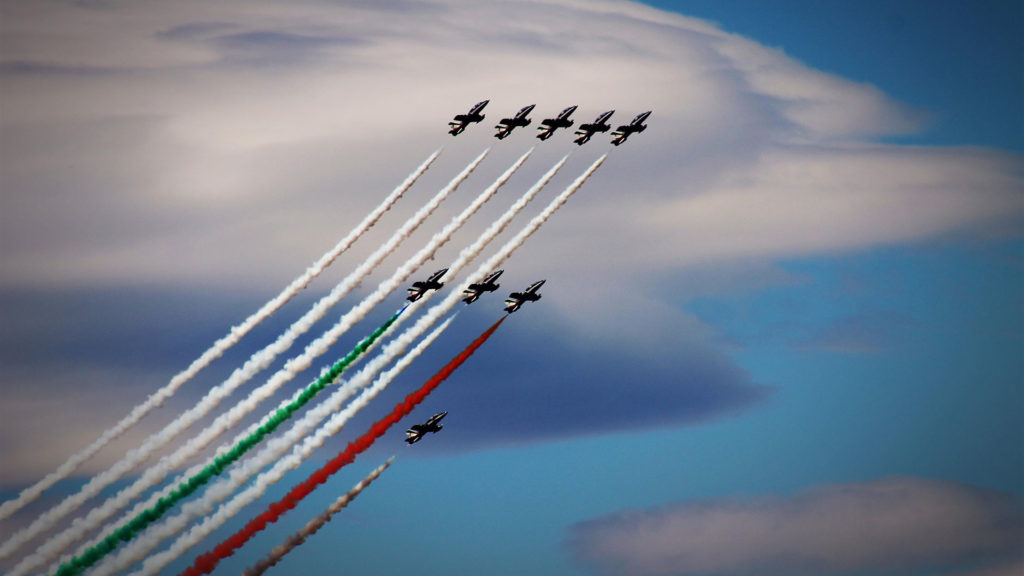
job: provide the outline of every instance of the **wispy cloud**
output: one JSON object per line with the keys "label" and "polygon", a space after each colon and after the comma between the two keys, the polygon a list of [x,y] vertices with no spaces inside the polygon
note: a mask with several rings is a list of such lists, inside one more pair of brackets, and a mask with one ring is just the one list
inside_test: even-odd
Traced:
{"label": "wispy cloud", "polygon": [[1020,560],[1022,552],[1019,536],[1024,525],[1020,501],[1011,496],[953,482],[906,477],[893,477],[870,482],[822,486],[788,497],[713,500],[681,503],[654,509],[627,511],[574,525],[570,533],[570,544],[578,559],[597,568],[600,573],[644,575],[835,574],[884,574],[894,570],[903,572],[984,561]]}

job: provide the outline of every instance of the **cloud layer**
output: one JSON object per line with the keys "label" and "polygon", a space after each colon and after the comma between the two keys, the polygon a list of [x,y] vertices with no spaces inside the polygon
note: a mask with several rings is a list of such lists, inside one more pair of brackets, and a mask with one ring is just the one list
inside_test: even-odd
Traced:
{"label": "cloud layer", "polygon": [[[739,258],[788,257],[906,241],[1020,219],[1020,158],[979,150],[910,148],[869,142],[922,128],[920,118],[874,88],[807,68],[779,51],[721,31],[706,23],[623,2],[468,2],[441,0],[428,3],[295,4],[113,3],[101,9],[80,5],[14,3],[5,19],[3,148],[5,284],[100,283],[144,279],[173,282],[222,281],[227,274],[272,284],[277,278],[266,272],[331,241],[322,231],[339,194],[352,208],[362,208],[365,190],[386,190],[426,151],[449,141],[449,155],[494,142],[488,123],[529,103],[538,103],[534,116],[552,115],[569,103],[579,104],[578,123],[614,107],[616,124],[652,108],[651,128],[617,153],[562,225],[573,237],[531,257],[550,266],[572,263],[574,273],[588,273],[597,262],[628,266],[633,273]],[[444,132],[448,118],[482,97],[492,98],[487,120],[454,142]],[[501,145],[517,150],[533,140],[525,129]],[[545,147],[573,149],[566,133]],[[608,148],[603,138],[579,152]]]}
{"label": "cloud layer", "polygon": [[[951,565],[980,561],[1004,563],[1008,557],[1019,562],[1022,551],[1019,536],[1024,525],[1019,501],[1010,496],[952,482],[906,477],[893,477],[870,482],[822,486],[787,498],[771,497],[690,502],[647,510],[627,511],[577,524],[571,530],[570,545],[580,560],[597,568],[600,573],[643,575],[860,574],[904,573],[944,564]],[[1003,568],[992,568],[997,575]]]}

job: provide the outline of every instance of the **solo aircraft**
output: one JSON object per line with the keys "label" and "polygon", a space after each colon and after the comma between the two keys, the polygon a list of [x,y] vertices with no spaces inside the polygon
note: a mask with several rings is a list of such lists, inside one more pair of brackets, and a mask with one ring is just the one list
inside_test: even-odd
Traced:
{"label": "solo aircraft", "polygon": [[551,137],[557,128],[568,128],[573,125],[573,121],[568,118],[576,110],[578,106],[574,105],[567,108],[560,112],[556,118],[551,118],[545,119],[540,123],[544,126],[537,129],[542,132],[537,137],[543,141]]}
{"label": "solo aircraft", "polygon": [[505,301],[506,306],[504,310],[509,313],[515,312],[526,302],[534,302],[540,299],[541,295],[537,291],[545,282],[545,280],[541,280],[530,285],[527,289],[522,292],[513,292]]}
{"label": "solo aircraft", "polygon": [[573,141],[579,146],[589,141],[594,134],[599,132],[604,133],[612,128],[607,122],[614,112],[614,109],[603,113],[595,119],[594,123],[583,123],[575,133],[579,137]]}
{"label": "solo aircraft", "polygon": [[467,114],[459,114],[454,117],[453,121],[449,123],[450,128],[449,134],[456,136],[464,131],[468,124],[481,122],[485,117],[481,112],[486,105],[488,104],[489,100],[485,100],[474,105]]}
{"label": "solo aircraft", "polygon": [[482,282],[470,284],[463,293],[468,295],[461,300],[469,305],[474,302],[485,292],[492,292],[497,290],[501,286],[494,281],[503,274],[503,270],[499,270],[487,276]]}
{"label": "solo aircraft", "polygon": [[444,427],[438,423],[447,415],[447,411],[433,415],[425,424],[416,424],[406,431],[407,437],[405,441],[410,445],[419,441],[426,432],[436,433]]}
{"label": "solo aircraft", "polygon": [[494,127],[499,130],[494,136],[500,140],[510,135],[513,130],[517,127],[524,127],[530,124],[531,120],[526,116],[534,109],[535,105],[531,104],[523,108],[512,118],[504,118]]}
{"label": "solo aircraft", "polygon": [[439,290],[444,284],[438,280],[449,270],[446,268],[433,273],[426,281],[418,281],[413,283],[412,287],[407,289],[410,294],[407,298],[408,301],[413,302],[418,300],[430,290]]}
{"label": "solo aircraft", "polygon": [[631,134],[636,133],[643,132],[648,126],[642,123],[651,115],[652,111],[647,111],[636,116],[629,124],[619,126],[611,135],[615,137],[612,141],[612,144],[617,146],[624,142]]}

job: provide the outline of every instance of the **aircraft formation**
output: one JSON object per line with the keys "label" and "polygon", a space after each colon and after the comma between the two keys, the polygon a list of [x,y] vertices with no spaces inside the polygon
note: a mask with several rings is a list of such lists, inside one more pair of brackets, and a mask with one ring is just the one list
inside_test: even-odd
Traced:
{"label": "aircraft formation", "polygon": [[[479,282],[470,284],[463,292],[466,296],[461,300],[467,304],[473,303],[485,292],[494,292],[501,286],[495,282],[503,273],[503,270],[498,270],[489,274]],[[445,284],[439,280],[448,272],[447,268],[436,271],[423,281],[415,281],[407,290],[409,294],[407,301],[415,302],[424,296],[429,290],[440,290]],[[522,292],[512,292],[505,302],[506,306],[505,311],[509,313],[515,312],[526,302],[533,302],[538,300],[542,297],[537,291],[546,281],[541,280],[532,284]]]}
{"label": "aircraft formation", "polygon": [[[504,270],[498,270],[488,274],[481,282],[472,283],[462,292],[467,295],[461,300],[467,304],[473,303],[485,292],[494,292],[501,286],[494,281],[503,274]],[[541,297],[538,290],[547,280],[541,280],[532,284],[522,292],[512,292],[506,300],[504,311],[510,314],[518,310],[524,303],[538,301]],[[440,280],[449,269],[446,268],[433,273],[424,281],[416,281],[407,289],[410,294],[406,299],[414,303],[430,290],[438,290],[445,285]],[[416,424],[406,430],[406,441],[410,446],[421,440],[425,432],[436,433],[444,427],[438,423],[449,413],[445,411],[434,415],[423,424]]]}
{"label": "aircraft formation", "polygon": [[[553,118],[546,118],[540,122],[538,139],[545,141],[551,137],[558,128],[570,128],[575,122],[569,118],[579,106],[573,105],[563,110]],[[588,141],[597,133],[605,133],[612,129],[608,121],[615,111],[611,110],[601,114],[591,123],[581,124],[574,134],[578,136],[573,142],[581,146]],[[494,136],[500,140],[507,138],[516,128],[530,125],[532,121],[528,116],[536,106],[532,104],[521,108],[512,118],[504,118],[494,127],[498,130]],[[449,124],[449,134],[456,136],[463,132],[469,124],[482,122],[485,116],[482,112],[490,100],[484,100],[473,105],[467,114],[457,114]],[[651,115],[652,111],[647,111],[637,115],[630,123],[621,125],[611,132],[613,145],[618,146],[627,140],[630,135],[644,131],[648,126],[643,122]]]}
{"label": "aircraft formation", "polygon": [[[0,564],[5,575],[26,576],[44,569],[59,576],[80,575],[102,561],[126,569],[141,562],[143,574],[155,574],[212,535],[214,531],[264,494],[253,486],[268,487],[281,481],[361,411],[446,330],[458,313],[451,313],[460,301],[468,305],[500,289],[501,265],[537,231],[602,165],[609,153],[601,155],[476,269],[459,289],[453,290],[399,334],[388,337],[403,315],[411,316],[488,247],[567,162],[559,160],[464,249],[452,264],[410,284],[406,298],[414,303],[397,310],[283,405],[267,412],[260,424],[224,444],[179,479],[167,483],[180,464],[201,456],[215,441],[260,412],[261,404],[333,348],[344,334],[365,319],[434,254],[526,162],[530,149],[378,286],[340,316],[336,323],[284,363],[274,374],[223,411],[222,401],[260,374],[382,264],[485,159],[485,149],[307,311],[196,402],[115,462],[94,474],[76,493],[57,496],[45,513],[25,516],[24,526],[0,544]],[[429,156],[340,241],[280,292],[199,355],[192,363],[54,471],[0,504],[0,520],[5,520],[30,505],[154,409],[297,295],[375,225],[436,160],[440,149]],[[188,576],[208,574],[222,561],[365,451],[420,404],[480,348],[512,313],[541,298],[542,279],[504,299],[506,313],[337,455],[223,542],[195,558]],[[555,117],[539,122],[542,141],[560,129],[573,126],[574,105]],[[406,435],[410,446],[427,434],[441,431],[442,411],[421,424],[413,424]],[[581,125],[582,141],[611,129],[609,111],[590,124]],[[500,140],[517,128],[530,125],[531,104],[502,125]],[[483,119],[484,101],[455,119],[453,133]],[[126,484],[78,519],[71,516],[118,481]],[[337,502],[352,498],[384,469],[383,465]],[[373,359],[355,372],[349,368],[385,340]],[[202,420],[206,425],[184,442],[183,433]],[[635,128],[619,127],[624,136],[640,130],[646,114],[640,116]],[[167,529],[204,518],[189,531]],[[128,477],[134,469],[148,462],[145,471]],[[245,456],[245,466],[232,466]],[[274,433],[275,442],[263,442]]]}

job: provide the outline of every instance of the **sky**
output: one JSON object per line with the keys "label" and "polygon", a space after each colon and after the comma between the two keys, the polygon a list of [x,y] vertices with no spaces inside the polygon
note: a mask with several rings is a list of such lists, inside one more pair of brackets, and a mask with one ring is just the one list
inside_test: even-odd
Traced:
{"label": "sky", "polygon": [[[1019,2],[822,1],[495,2],[395,1],[333,3],[7,2],[0,11],[0,395],[0,498],[8,500],[93,440],[315,261],[436,149],[442,155],[380,222],[304,291],[133,429],[0,527],[5,541],[173,419],[294,321],[486,147],[490,156],[328,319],[354,306],[532,145],[536,151],[497,195],[414,274],[423,277],[450,262],[556,161],[569,154],[565,167],[497,240],[501,244],[603,153],[609,157],[577,194],[502,265],[501,290],[460,311],[450,328],[383,393],[305,463],[159,573],[176,574],[344,447],[500,317],[504,294],[544,278],[543,299],[525,306],[409,417],[215,572],[240,573],[393,454],[398,458],[359,498],[275,569],[281,573],[410,573],[713,575],[783,574],[991,576],[1020,573],[1024,559],[1024,241],[1024,162],[1024,9]],[[650,109],[649,129],[614,148],[605,134],[578,148],[564,131],[540,143],[531,125],[498,142],[491,125],[532,103],[534,123],[574,104],[576,125],[614,108],[614,126]],[[309,382],[404,303],[399,288],[265,407]],[[450,118],[487,98],[486,119],[454,139],[444,132]],[[401,431],[446,409],[445,430],[409,448]],[[325,318],[295,344],[293,354],[331,324]],[[155,457],[114,486],[121,487],[155,464]]]}

